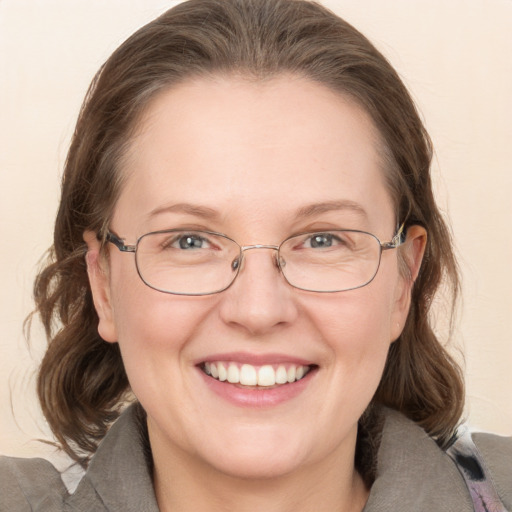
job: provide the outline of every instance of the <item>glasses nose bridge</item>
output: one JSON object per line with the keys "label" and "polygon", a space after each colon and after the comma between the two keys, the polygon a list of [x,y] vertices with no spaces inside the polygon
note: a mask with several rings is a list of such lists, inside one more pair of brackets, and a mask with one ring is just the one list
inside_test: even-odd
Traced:
{"label": "glasses nose bridge", "polygon": [[280,246],[265,244],[251,244],[253,245],[240,246],[241,255],[241,259],[240,263],[242,264],[245,256],[245,252],[257,249],[265,249],[275,251],[276,255],[275,259],[275,263],[278,268],[281,268],[278,255],[280,250]]}
{"label": "glasses nose bridge", "polygon": [[275,245],[257,244],[253,244],[255,245],[241,246],[241,250],[242,254],[246,251],[250,250],[259,249],[268,249],[272,250],[279,251],[280,247]]}

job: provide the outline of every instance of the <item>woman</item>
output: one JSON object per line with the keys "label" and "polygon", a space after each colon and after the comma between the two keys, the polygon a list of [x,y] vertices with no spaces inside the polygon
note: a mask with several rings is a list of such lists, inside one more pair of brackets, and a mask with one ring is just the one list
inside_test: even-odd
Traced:
{"label": "woman", "polygon": [[[40,372],[38,387],[43,412],[63,449],[88,470],[74,494],[68,496],[55,469],[40,461],[2,460],[2,505],[7,510],[224,510],[320,511],[435,510],[473,510],[472,492],[483,503],[511,507],[510,469],[511,441],[475,435],[484,462],[479,462],[472,441],[453,443],[463,405],[463,385],[458,368],[439,343],[428,321],[429,306],[444,274],[457,294],[457,272],[447,229],[434,202],[429,172],[432,147],[409,96],[394,70],[366,39],[349,25],[314,3],[285,0],[191,0],[175,7],[137,32],[114,53],[95,78],[79,118],[66,165],[52,258],[36,281],[36,301],[50,341]],[[118,417],[126,401],[133,404]]]}

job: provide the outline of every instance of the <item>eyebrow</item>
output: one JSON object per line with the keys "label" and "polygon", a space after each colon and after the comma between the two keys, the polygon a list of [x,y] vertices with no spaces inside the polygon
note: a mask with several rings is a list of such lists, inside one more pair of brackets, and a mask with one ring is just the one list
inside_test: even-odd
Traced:
{"label": "eyebrow", "polygon": [[[310,217],[332,211],[348,210],[357,214],[362,217],[367,218],[367,213],[361,205],[355,202],[348,200],[335,200],[318,203],[314,203],[299,208],[295,213],[296,218]],[[187,203],[176,203],[155,208],[148,215],[149,218],[156,216],[163,213],[183,213],[210,220],[217,220],[220,216],[219,212],[209,207]]]}
{"label": "eyebrow", "polygon": [[315,203],[299,208],[296,213],[296,218],[307,217],[311,217],[320,214],[332,211],[347,210],[355,213],[367,219],[368,215],[364,208],[358,203],[348,200],[336,200],[327,202]]}
{"label": "eyebrow", "polygon": [[149,218],[156,216],[163,213],[183,213],[207,219],[215,220],[220,216],[218,212],[211,208],[204,206],[187,203],[177,203],[175,204],[166,205],[153,209],[148,215]]}

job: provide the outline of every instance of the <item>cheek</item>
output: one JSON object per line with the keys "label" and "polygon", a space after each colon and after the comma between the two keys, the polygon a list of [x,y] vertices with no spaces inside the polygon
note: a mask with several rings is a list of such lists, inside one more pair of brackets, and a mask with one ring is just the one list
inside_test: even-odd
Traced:
{"label": "cheek", "polygon": [[161,293],[146,286],[137,276],[138,281],[123,280],[124,284],[113,291],[114,318],[118,335],[118,341],[126,371],[132,388],[137,397],[143,402],[143,395],[156,392],[170,377],[178,375],[187,360],[186,355],[190,340],[194,338],[198,329],[203,325],[213,306],[211,300],[176,296]]}
{"label": "cheek", "polygon": [[363,410],[371,399],[380,381],[392,339],[392,301],[391,293],[370,285],[364,288],[348,292],[344,295],[317,298],[315,305],[308,308],[311,323],[317,327],[323,344],[328,348],[328,356],[324,364],[331,374],[332,393],[336,395],[338,389],[349,389],[355,406]]}
{"label": "cheek", "polygon": [[303,303],[304,318],[307,314],[307,324],[316,330],[319,352],[323,354],[323,359],[320,364],[323,401],[318,405],[317,418],[318,423],[326,426],[321,435],[329,439],[334,428],[344,432],[353,427],[373,398],[382,376],[390,344],[390,306],[391,300],[385,288],[370,285],[364,288],[334,295],[303,297],[308,301]]}
{"label": "cheek", "polygon": [[318,298],[314,306],[310,305],[307,309],[312,321],[318,328],[324,338],[335,352],[341,350],[349,353],[360,354],[381,345],[387,346],[390,342],[390,336],[392,313],[392,299],[391,294],[378,292],[371,285],[357,290],[353,290],[336,296]]}
{"label": "cheek", "polygon": [[129,347],[145,347],[144,353],[151,354],[153,349],[173,346],[178,348],[191,333],[202,317],[207,314],[208,308],[204,301],[193,300],[189,297],[181,297],[156,291],[144,284],[138,275],[133,261],[128,258],[118,259],[112,263],[111,286],[111,293],[114,319],[121,348],[125,350]]}

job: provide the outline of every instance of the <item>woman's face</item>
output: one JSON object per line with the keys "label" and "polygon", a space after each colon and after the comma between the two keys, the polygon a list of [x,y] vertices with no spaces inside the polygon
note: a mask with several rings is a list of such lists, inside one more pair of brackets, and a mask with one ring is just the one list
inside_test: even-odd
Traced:
{"label": "woman's face", "polygon": [[[87,234],[89,271],[100,320],[99,331],[105,340],[119,343],[131,387],[147,412],[152,451],[228,474],[251,477],[284,475],[335,460],[353,460],[357,422],[378,386],[390,344],[397,338],[407,315],[410,285],[399,273],[396,250],[385,251],[376,278],[366,287],[339,293],[314,293],[292,288],[278,271],[273,250],[249,250],[234,285],[221,293],[200,297],[166,294],[147,287],[137,275],[133,254],[123,253],[111,245],[107,273],[98,272],[97,242]],[[278,244],[288,236],[305,231],[347,228],[372,232],[382,241],[389,241],[395,233],[396,219],[382,169],[377,133],[368,116],[348,99],[306,79],[285,76],[260,83],[231,78],[191,81],[160,94],[148,107],[123,167],[126,179],[110,228],[130,245],[147,232],[171,228],[201,229],[224,233],[242,245]],[[222,382],[206,374],[203,363],[258,371],[263,367],[310,370],[301,380],[269,387]]]}

